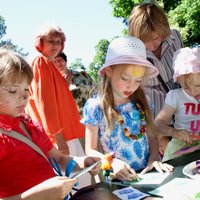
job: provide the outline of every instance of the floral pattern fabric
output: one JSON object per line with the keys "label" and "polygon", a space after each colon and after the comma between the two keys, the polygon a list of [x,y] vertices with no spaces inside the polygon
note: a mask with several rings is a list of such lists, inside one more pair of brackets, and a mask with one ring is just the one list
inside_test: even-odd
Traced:
{"label": "floral pattern fabric", "polygon": [[94,97],[89,99],[86,103],[83,110],[83,119],[80,121],[85,125],[90,124],[98,127],[98,134],[100,142],[103,148],[104,152],[114,152],[116,157],[124,161],[128,164],[135,170],[137,171],[145,168],[148,162],[149,152],[149,147],[147,134],[145,132],[145,136],[137,140],[130,139],[124,135],[123,128],[127,128],[132,134],[138,134],[140,130],[140,126],[141,122],[140,118],[140,114],[136,107],[135,107],[134,103],[130,102],[116,107],[116,109],[120,115],[124,118],[124,123],[121,127],[117,120],[114,124],[114,129],[110,134],[106,134],[105,131],[106,124],[104,119],[102,109],[100,108],[99,99],[98,97]]}
{"label": "floral pattern fabric", "polygon": [[73,75],[72,82],[69,88],[75,100],[79,111],[81,116],[82,116],[83,108],[85,103],[90,96],[91,92],[92,91],[94,87],[94,83],[92,79],[86,72],[82,71],[70,71],[72,74]]}

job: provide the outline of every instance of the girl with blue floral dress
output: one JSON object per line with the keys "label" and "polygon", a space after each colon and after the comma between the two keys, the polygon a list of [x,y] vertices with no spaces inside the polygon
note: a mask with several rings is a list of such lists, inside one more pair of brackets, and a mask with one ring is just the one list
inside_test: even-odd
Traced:
{"label": "girl with blue floral dress", "polygon": [[126,36],[128,37],[120,37],[112,41],[108,47],[108,49],[105,63],[98,72],[101,77],[98,94],[87,101],[84,107],[82,123],[86,126],[86,153],[89,155],[94,155],[103,157],[103,154],[98,151],[97,145],[99,140],[104,152],[105,153],[114,152],[114,157],[112,164],[113,175],[120,180],[133,180],[137,178],[137,172],[142,170],[142,173],[149,171],[155,167],[159,172],[168,171],[172,171],[173,167],[167,164],[162,164],[159,160],[158,142],[155,134],[156,130],[154,127],[151,114],[145,96],[141,87],[141,83],[144,78],[150,78],[154,77],[158,74],[158,70],[148,61],[146,59],[146,52],[145,47],[142,41],[134,37]]}

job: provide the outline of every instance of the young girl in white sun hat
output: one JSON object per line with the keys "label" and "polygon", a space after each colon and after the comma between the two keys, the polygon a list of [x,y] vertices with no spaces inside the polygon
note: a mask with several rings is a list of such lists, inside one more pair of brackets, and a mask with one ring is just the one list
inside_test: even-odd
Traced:
{"label": "young girl in white sun hat", "polygon": [[115,153],[115,157],[112,163],[112,168],[114,176],[119,179],[131,181],[137,178],[137,172],[143,170],[142,173],[145,173],[155,167],[159,171],[172,171],[173,167],[167,164],[162,164],[159,159],[158,143],[155,134],[155,130],[150,111],[145,96],[141,87],[142,79],[156,77],[159,71],[146,59],[146,52],[145,47],[142,41],[134,37],[126,36],[128,37],[120,37],[113,40],[108,47],[105,63],[100,69],[99,72],[101,79],[97,96],[89,99],[84,106],[82,123],[86,126],[86,153],[89,155],[94,155],[104,157],[101,153],[97,151],[97,143],[99,139],[105,153],[113,152]]}

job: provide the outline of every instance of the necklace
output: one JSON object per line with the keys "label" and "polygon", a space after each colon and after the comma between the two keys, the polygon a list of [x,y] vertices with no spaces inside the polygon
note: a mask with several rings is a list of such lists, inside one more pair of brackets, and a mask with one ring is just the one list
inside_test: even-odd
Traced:
{"label": "necklace", "polygon": [[124,119],[116,110],[116,119],[120,125],[125,136],[130,139],[135,140],[137,140],[141,138],[145,135],[146,127],[145,113],[144,112],[142,109],[141,105],[139,103],[135,103],[136,107],[139,112],[141,122],[140,120],[140,130],[138,134],[133,134],[125,127],[124,129],[122,126],[124,123]]}

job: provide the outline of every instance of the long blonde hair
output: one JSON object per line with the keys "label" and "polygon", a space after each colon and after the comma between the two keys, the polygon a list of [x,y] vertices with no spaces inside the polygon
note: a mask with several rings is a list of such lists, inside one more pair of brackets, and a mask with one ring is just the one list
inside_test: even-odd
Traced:
{"label": "long blonde hair", "polygon": [[164,12],[163,8],[158,5],[159,4],[153,3],[142,3],[142,4],[135,6],[131,12],[131,14],[129,18],[129,34],[130,36],[134,36],[140,39],[144,42],[147,42],[151,40],[156,33],[157,35],[162,37],[162,40],[166,39],[170,34],[170,28],[167,17]]}
{"label": "long blonde hair", "polygon": [[[116,113],[115,107],[113,94],[112,89],[110,82],[110,79],[106,74],[102,77],[101,78],[98,90],[98,94],[100,98],[100,103],[101,109],[102,109],[106,124],[106,134],[108,134],[113,130]],[[147,128],[150,129],[149,134],[153,133],[155,128],[153,121],[153,118],[149,107],[147,102],[146,97],[141,86],[130,96],[131,102],[138,102],[141,106],[144,111],[145,111],[145,115],[147,124]]]}

